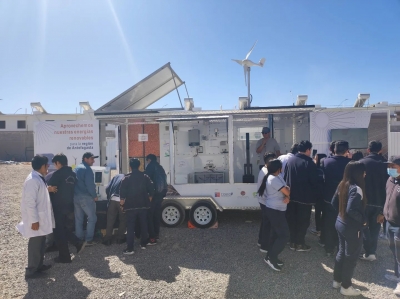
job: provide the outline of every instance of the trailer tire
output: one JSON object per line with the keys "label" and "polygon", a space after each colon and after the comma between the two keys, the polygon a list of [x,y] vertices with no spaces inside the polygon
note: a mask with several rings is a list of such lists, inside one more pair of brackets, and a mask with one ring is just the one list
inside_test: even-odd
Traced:
{"label": "trailer tire", "polygon": [[217,212],[215,206],[210,202],[205,200],[202,200],[198,201],[191,207],[189,215],[191,223],[196,227],[199,228],[208,228],[215,224],[217,220]]}
{"label": "trailer tire", "polygon": [[164,202],[163,203],[161,209],[161,221],[165,227],[171,227],[171,228],[179,226],[185,219],[185,210],[181,204],[175,201],[169,200]]}

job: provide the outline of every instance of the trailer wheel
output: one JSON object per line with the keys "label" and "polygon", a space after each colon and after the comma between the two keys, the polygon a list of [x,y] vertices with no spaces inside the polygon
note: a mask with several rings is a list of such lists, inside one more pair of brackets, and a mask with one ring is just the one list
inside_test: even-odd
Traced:
{"label": "trailer wheel", "polygon": [[178,226],[184,221],[185,217],[185,211],[181,204],[178,203],[174,201],[167,201],[162,204],[161,213],[161,220],[165,227],[176,227]]}
{"label": "trailer wheel", "polygon": [[197,227],[198,228],[208,228],[212,226],[216,222],[217,218],[217,212],[215,207],[211,202],[203,200],[200,200],[193,205],[190,210],[190,219],[193,225]]}

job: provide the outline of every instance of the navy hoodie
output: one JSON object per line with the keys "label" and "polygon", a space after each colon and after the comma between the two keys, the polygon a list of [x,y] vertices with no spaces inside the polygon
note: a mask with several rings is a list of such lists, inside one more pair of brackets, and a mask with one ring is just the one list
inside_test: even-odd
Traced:
{"label": "navy hoodie", "polygon": [[318,186],[318,180],[317,167],[313,160],[310,157],[300,153],[298,153],[289,159],[286,165],[284,178],[287,184],[290,188],[291,197],[290,200],[294,202],[305,204],[315,204],[317,200]]}
{"label": "navy hoodie", "polygon": [[331,203],[333,197],[339,184],[343,178],[344,172],[346,165],[352,160],[348,158],[343,156],[334,156],[323,159],[321,167],[324,173],[325,178],[324,189],[324,202]]}
{"label": "navy hoodie", "polygon": [[[366,222],[365,209],[362,201],[363,195],[361,188],[356,185],[350,185],[348,192],[348,200],[345,214],[342,218],[339,213],[337,220],[350,228],[360,230],[362,229],[365,222]],[[335,192],[335,195],[332,200],[332,205],[337,212],[339,212],[339,194]]]}

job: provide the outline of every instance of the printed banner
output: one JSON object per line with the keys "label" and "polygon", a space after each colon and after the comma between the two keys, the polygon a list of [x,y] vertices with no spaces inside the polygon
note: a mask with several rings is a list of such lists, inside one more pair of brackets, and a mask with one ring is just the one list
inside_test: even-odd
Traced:
{"label": "printed banner", "polygon": [[[73,169],[77,164],[81,163],[82,157],[85,152],[92,152],[95,156],[99,156],[100,152],[99,143],[99,124],[97,120],[92,121],[52,121],[36,122],[34,125],[34,149],[35,155],[38,154],[48,156],[50,165],[52,157],[58,153],[62,153],[66,155],[68,159],[68,163]],[[99,158],[95,160],[95,165],[99,167]]]}

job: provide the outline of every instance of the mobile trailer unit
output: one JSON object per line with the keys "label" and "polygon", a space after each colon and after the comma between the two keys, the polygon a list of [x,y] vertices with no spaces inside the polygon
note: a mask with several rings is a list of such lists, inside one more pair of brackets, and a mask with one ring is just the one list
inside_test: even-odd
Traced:
{"label": "mobile trailer unit", "polygon": [[[234,209],[244,210],[259,209],[256,186],[256,182],[259,171],[259,166],[263,164],[262,158],[256,152],[256,143],[261,137],[261,127],[270,126],[272,135],[279,143],[282,155],[287,153],[294,142],[307,139],[311,141],[319,153],[327,153],[331,139],[331,129],[342,129],[344,134],[352,129],[368,129],[368,139],[350,133],[350,144],[362,144],[365,150],[368,140],[376,139],[383,141],[385,154],[395,154],[396,147],[391,146],[391,114],[389,108],[341,108],[329,109],[312,106],[291,106],[287,107],[254,108],[242,110],[185,111],[146,110],[113,112],[97,112],[96,117],[102,122],[120,125],[121,142],[120,151],[122,171],[126,172],[129,159],[129,142],[136,137],[129,134],[129,127],[134,126],[152,124],[158,125],[159,133],[160,163],[165,169],[170,187],[169,192],[164,199],[162,210],[162,221],[167,226],[173,227],[182,223],[185,217],[185,210],[189,210],[190,220],[195,226],[203,228],[212,226],[217,218],[217,210]],[[250,137],[250,160],[255,178],[255,183],[243,183],[244,166],[246,162],[245,147],[246,132]],[[148,136],[148,140],[154,137]]]}

